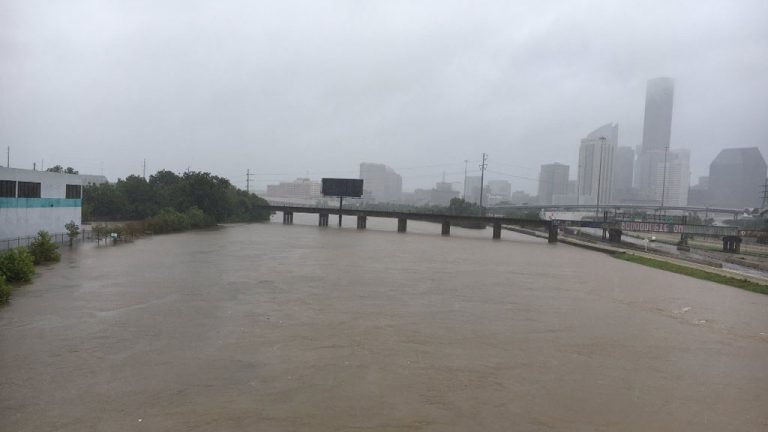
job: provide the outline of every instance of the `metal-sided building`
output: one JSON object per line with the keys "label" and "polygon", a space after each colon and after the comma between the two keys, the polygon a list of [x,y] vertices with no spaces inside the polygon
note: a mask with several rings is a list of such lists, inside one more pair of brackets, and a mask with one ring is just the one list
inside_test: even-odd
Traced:
{"label": "metal-sided building", "polygon": [[69,174],[0,167],[0,239],[32,236],[42,229],[52,233],[60,233],[65,231],[64,225],[71,221],[80,224],[82,213],[82,189],[84,185],[108,182],[105,176]]}

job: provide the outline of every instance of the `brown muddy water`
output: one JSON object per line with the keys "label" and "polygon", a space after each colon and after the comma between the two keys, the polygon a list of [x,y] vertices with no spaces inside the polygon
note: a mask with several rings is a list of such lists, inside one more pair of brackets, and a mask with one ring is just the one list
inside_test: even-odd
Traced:
{"label": "brown muddy water", "polygon": [[768,431],[768,297],[616,260],[606,255],[507,232],[502,241],[490,241],[491,232],[453,229],[451,237],[440,237],[440,225],[409,222],[408,234],[397,234],[395,220],[369,220],[369,230],[318,228],[314,217],[296,215],[297,225],[265,224],[230,226],[218,230],[159,236],[113,247],[85,246],[64,256],[62,263],[42,269],[33,284],[16,289],[9,307],[0,308],[0,431],[552,431]]}

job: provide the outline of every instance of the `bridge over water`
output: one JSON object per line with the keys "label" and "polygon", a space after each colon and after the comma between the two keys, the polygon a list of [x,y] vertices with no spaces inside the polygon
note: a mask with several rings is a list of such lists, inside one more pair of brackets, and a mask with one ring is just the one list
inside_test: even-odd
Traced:
{"label": "bridge over water", "polygon": [[340,208],[285,205],[260,206],[272,212],[282,212],[284,224],[293,224],[293,213],[318,214],[318,226],[329,226],[330,215],[338,215],[338,226],[342,226],[342,215],[357,217],[357,229],[366,229],[368,217],[397,219],[397,232],[406,232],[408,220],[424,221],[441,224],[441,235],[450,235],[451,226],[478,227],[492,226],[493,230],[493,239],[501,239],[502,226],[507,225],[530,228],[541,228],[546,232],[549,243],[556,243],[558,239],[558,228],[563,227],[597,228],[603,230],[603,238],[613,242],[620,242],[622,234],[627,231],[640,232],[672,233],[680,234],[683,241],[690,235],[696,235],[722,238],[724,251],[739,252],[743,236],[768,236],[768,231],[741,231],[738,227],[701,225],[682,223],[673,223],[621,220],[585,221],[568,221],[531,219],[508,217],[409,212],[352,208]]}
{"label": "bridge over water", "polygon": [[366,229],[368,217],[386,218],[397,219],[397,232],[407,232],[407,224],[409,220],[432,222],[441,224],[441,235],[450,235],[451,226],[493,226],[493,239],[501,239],[502,225],[511,225],[535,228],[544,228],[548,234],[548,242],[553,243],[557,242],[558,232],[557,221],[547,220],[486,216],[457,215],[443,214],[394,211],[321,207],[287,206],[272,205],[260,207],[275,212],[282,212],[284,224],[292,224],[294,213],[318,214],[318,226],[328,226],[330,215],[339,215],[339,226],[341,226],[342,215],[357,217],[357,229]]}

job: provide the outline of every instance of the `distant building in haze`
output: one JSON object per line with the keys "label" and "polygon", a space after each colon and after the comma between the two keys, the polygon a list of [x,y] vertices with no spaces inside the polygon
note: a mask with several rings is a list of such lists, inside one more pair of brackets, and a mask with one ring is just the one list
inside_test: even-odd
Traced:
{"label": "distant building in haze", "polygon": [[664,161],[660,162],[656,169],[657,175],[657,182],[655,189],[656,195],[654,199],[665,206],[686,206],[688,203],[688,195],[690,179],[690,170],[689,166],[690,152],[685,149],[678,149],[668,151],[666,166],[666,173],[664,173]]}
{"label": "distant building in haze", "polygon": [[402,194],[402,177],[391,168],[383,164],[369,163],[360,163],[360,174],[359,178],[364,180],[364,190],[377,202],[397,202],[401,200]]}
{"label": "distant building in haze", "polygon": [[614,160],[618,139],[618,125],[609,123],[588,134],[586,138],[582,139],[579,154],[579,168],[577,181],[578,197],[579,204],[597,204],[599,199],[599,204],[607,204],[612,201]]}
{"label": "distant building in haze", "polygon": [[474,203],[480,203],[481,183],[481,176],[467,176],[466,179],[466,194],[464,198],[466,201]]}
{"label": "distant building in haze", "polygon": [[568,191],[569,171],[569,166],[558,163],[541,165],[539,177],[538,190],[538,203],[548,205],[553,203],[553,195],[566,195]]}
{"label": "distant building in haze", "polygon": [[512,191],[512,186],[510,182],[506,180],[491,180],[487,183],[491,194],[500,201],[504,201],[509,199],[511,195]]}
{"label": "distant building in haze", "polygon": [[666,76],[649,80],[647,84],[642,143],[636,164],[636,178],[635,185],[639,191],[641,199],[652,200],[657,196],[658,172],[659,162],[664,162],[664,154],[670,147],[671,130],[674,94],[674,81]]}
{"label": "distant building in haze", "polygon": [[613,202],[621,202],[632,198],[632,190],[635,159],[635,152],[633,148],[626,146],[616,148],[613,172]]}
{"label": "distant building in haze", "polygon": [[758,147],[749,147],[747,148],[731,148],[722,150],[710,165],[709,176],[709,205],[715,207],[735,208],[758,207],[762,206],[762,189],[766,180],[767,172],[766,163]]}
{"label": "distant building in haze", "polygon": [[289,182],[282,182],[272,185],[267,185],[266,196],[272,197],[289,198],[321,198],[321,186],[320,182],[311,180],[307,178],[297,178],[296,180]]}
{"label": "distant building in haze", "polygon": [[443,177],[443,181],[437,182],[434,188],[430,190],[422,190],[420,189],[416,191],[417,196],[426,198],[426,202],[420,203],[418,204],[427,204],[447,207],[452,199],[460,197],[460,192],[453,189],[453,185],[449,182],[446,182]]}

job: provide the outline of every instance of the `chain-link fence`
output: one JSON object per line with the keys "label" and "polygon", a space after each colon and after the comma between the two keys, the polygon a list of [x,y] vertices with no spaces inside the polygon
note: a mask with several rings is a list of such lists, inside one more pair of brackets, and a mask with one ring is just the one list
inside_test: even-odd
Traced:
{"label": "chain-link fence", "polygon": [[[28,247],[36,237],[36,236],[28,236],[4,239],[0,239],[0,251],[20,247]],[[97,239],[92,230],[82,230],[78,236],[72,241],[75,242],[92,241]],[[67,233],[49,233],[54,243],[62,245],[69,244],[69,237]]]}

